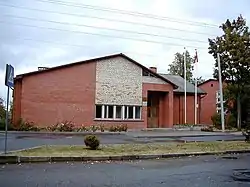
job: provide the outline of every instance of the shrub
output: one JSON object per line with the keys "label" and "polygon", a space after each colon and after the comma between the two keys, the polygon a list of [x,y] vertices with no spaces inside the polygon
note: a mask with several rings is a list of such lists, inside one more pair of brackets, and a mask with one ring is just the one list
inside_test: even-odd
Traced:
{"label": "shrub", "polygon": [[98,148],[100,144],[100,142],[98,138],[94,135],[88,135],[84,138],[84,142],[86,146],[93,150],[99,149]]}
{"label": "shrub", "polygon": [[65,121],[61,123],[58,123],[47,128],[51,131],[55,131],[64,132],[72,132],[74,130],[74,126],[72,122],[68,121]]}
{"label": "shrub", "polygon": [[128,128],[127,124],[122,124],[121,126],[121,130],[125,132],[129,129]]}
{"label": "shrub", "polygon": [[128,128],[127,124],[123,124],[121,125],[114,125],[110,126],[108,130],[111,132],[122,132],[122,131],[126,132],[128,129]]}
{"label": "shrub", "polygon": [[213,127],[211,126],[207,126],[209,127],[205,127],[201,128],[201,131],[208,132],[213,132]]}
{"label": "shrub", "polygon": [[0,130],[5,130],[5,120],[6,119],[2,118],[0,120]]}
{"label": "shrub", "polygon": [[26,122],[21,119],[20,119],[18,123],[17,127],[15,127],[15,130],[20,131],[40,131],[40,129],[36,126],[35,125],[33,122],[27,122],[26,120]]}
{"label": "shrub", "polygon": [[118,130],[117,126],[113,125],[109,127],[109,131],[112,132],[117,132]]}
{"label": "shrub", "polygon": [[235,128],[237,123],[237,121],[234,115],[233,114],[229,114],[229,116],[227,118],[226,127],[229,129]]}
{"label": "shrub", "polygon": [[250,142],[250,130],[245,130],[247,131],[241,133],[245,136],[245,141],[248,142]]}
{"label": "shrub", "polygon": [[82,125],[81,127],[78,127],[74,129],[76,132],[86,132],[88,130],[87,127]]}
{"label": "shrub", "polygon": [[105,126],[104,125],[100,125],[100,129],[102,133],[103,132],[105,131]]}
{"label": "shrub", "polygon": [[98,126],[94,125],[93,125],[89,127],[92,132],[96,132],[99,128]]}
{"label": "shrub", "polygon": [[221,129],[221,117],[219,113],[215,113],[212,117],[211,115],[211,118],[213,125],[214,126],[219,129]]}

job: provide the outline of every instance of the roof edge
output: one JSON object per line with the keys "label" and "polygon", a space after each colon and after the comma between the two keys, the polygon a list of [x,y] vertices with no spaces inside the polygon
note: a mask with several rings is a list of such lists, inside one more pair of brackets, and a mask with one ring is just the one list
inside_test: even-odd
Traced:
{"label": "roof edge", "polygon": [[208,79],[203,82],[199,84],[198,85],[198,86],[202,85],[210,81],[218,81],[218,80],[214,78],[209,78],[211,79]]}
{"label": "roof edge", "polygon": [[89,63],[94,61],[103,60],[116,57],[120,57],[119,56],[124,58],[135,64],[143,69],[145,69],[157,77],[172,85],[175,89],[179,87],[178,86],[169,80],[159,74],[154,72],[148,68],[144,66],[138,62],[129,57],[122,53],[115,53],[117,54],[108,55],[100,57],[88,59],[83,61],[79,61],[62,65],[53,67],[43,70],[39,71],[35,71],[22,74],[16,75],[17,76],[13,79],[16,80],[21,79],[26,76],[42,73],[52,71],[58,69],[64,68],[76,65],[79,65],[83,63]]}

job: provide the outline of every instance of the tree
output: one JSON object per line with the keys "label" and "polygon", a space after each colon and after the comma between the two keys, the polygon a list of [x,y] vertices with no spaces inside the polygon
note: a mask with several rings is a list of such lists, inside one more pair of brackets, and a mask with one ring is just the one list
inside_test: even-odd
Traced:
{"label": "tree", "polygon": [[[198,77],[197,79],[197,83],[198,85],[204,82],[206,80],[201,77]],[[193,84],[195,84],[195,78],[192,78],[192,80],[190,82]]]}
{"label": "tree", "polygon": [[[175,55],[174,61],[170,64],[169,65],[169,70],[168,68],[169,73],[175,75],[179,75],[184,78],[184,54],[177,52]],[[187,50],[186,52],[186,68],[187,66],[186,73],[187,81],[191,81],[193,76],[192,72],[194,68],[193,64],[194,60],[190,55],[190,54]]]}
{"label": "tree", "polygon": [[236,101],[237,109],[237,125],[239,129],[241,126],[241,104],[245,93],[250,84],[250,80],[249,76],[250,72],[250,33],[247,26],[244,18],[240,15],[237,19],[232,21],[228,20],[220,26],[223,32],[222,36],[219,36],[214,39],[208,39],[209,43],[209,53],[212,54],[215,60],[214,77],[218,79],[218,72],[217,53],[220,53],[221,65],[222,80],[227,83],[227,88],[229,93],[232,100]]}
{"label": "tree", "polygon": [[3,100],[4,99],[0,98],[0,119],[5,119],[6,111],[3,104]]}

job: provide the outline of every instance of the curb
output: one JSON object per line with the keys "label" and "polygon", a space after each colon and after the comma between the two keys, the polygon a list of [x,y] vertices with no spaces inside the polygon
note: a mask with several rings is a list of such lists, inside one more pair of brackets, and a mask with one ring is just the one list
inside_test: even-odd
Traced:
{"label": "curb", "polygon": [[244,137],[243,135],[239,135],[227,134],[202,134],[200,135],[169,135],[153,136],[155,135],[147,136],[132,136],[135,138],[153,138],[151,139],[156,138],[181,138],[196,137],[206,137],[221,136],[229,136],[229,135],[237,137]]}
{"label": "curb", "polygon": [[138,160],[158,159],[163,158],[171,158],[180,157],[195,156],[214,155],[235,154],[250,153],[250,150],[241,150],[235,151],[234,150],[230,151],[208,152],[202,152],[182,153],[165,154],[151,155],[133,155],[113,156],[109,156],[85,157],[81,157],[75,156],[77,157],[71,156],[64,157],[56,156],[49,157],[35,156],[16,156],[0,155],[0,164],[9,164],[30,163],[34,163],[55,162],[73,162],[71,161],[77,162],[98,161],[117,161]]}
{"label": "curb", "polygon": [[[96,132],[51,132],[41,131],[35,132],[37,131],[8,131],[8,134],[12,134],[27,135],[54,135],[52,136],[56,135],[60,136],[67,135],[81,136],[82,135],[122,135],[127,133],[125,132],[98,132],[100,131]],[[3,136],[4,134],[6,132],[0,131],[0,136],[3,132]]]}

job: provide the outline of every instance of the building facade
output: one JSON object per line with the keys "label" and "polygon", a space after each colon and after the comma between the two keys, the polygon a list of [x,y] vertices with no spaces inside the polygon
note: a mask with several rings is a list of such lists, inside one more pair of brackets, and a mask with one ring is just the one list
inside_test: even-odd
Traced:
{"label": "building facade", "polygon": [[[13,120],[16,125],[21,118],[25,121],[33,122],[39,126],[49,126],[60,122],[67,121],[73,122],[76,126],[104,124],[106,125],[127,124],[129,128],[164,128],[171,127],[175,124],[184,123],[183,118],[183,101],[184,95],[183,90],[184,81],[181,77],[177,78],[170,75],[158,74],[156,68],[147,68],[123,54],[117,54],[88,60],[50,68],[44,68],[37,71],[16,76],[15,81],[13,115]],[[188,94],[187,104],[188,108],[187,113],[188,119],[188,123],[194,123],[194,87],[190,87],[191,91]],[[199,89],[198,100],[205,93]]]}
{"label": "building facade", "polygon": [[204,82],[198,85],[198,87],[205,91],[207,93],[201,99],[201,105],[205,107],[202,107],[201,110],[201,117],[200,121],[203,125],[204,124],[212,125],[211,117],[217,112],[219,112],[220,108],[219,106],[220,106],[219,84],[218,80],[214,79],[209,79]]}

